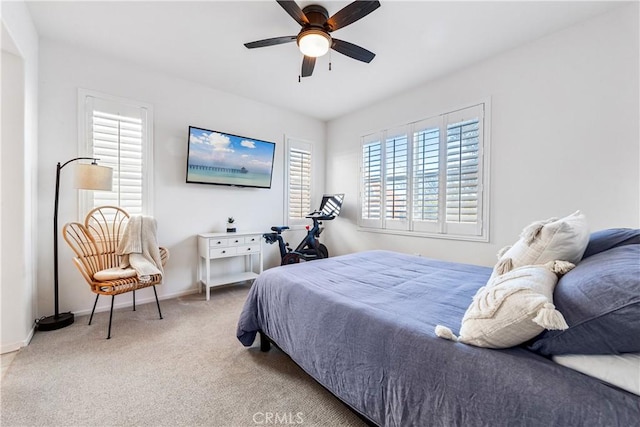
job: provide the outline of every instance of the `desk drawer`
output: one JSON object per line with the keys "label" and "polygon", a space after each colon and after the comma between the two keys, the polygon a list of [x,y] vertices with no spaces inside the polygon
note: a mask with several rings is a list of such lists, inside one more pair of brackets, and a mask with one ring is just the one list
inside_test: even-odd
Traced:
{"label": "desk drawer", "polygon": [[260,243],[254,243],[254,244],[238,246],[236,254],[239,255],[255,253],[259,253],[260,251]]}
{"label": "desk drawer", "polygon": [[255,245],[259,245],[261,241],[262,237],[262,235],[252,235],[248,236],[245,236],[244,239],[244,243],[246,244]]}
{"label": "desk drawer", "polygon": [[224,247],[229,246],[229,240],[231,239],[225,238],[210,238],[209,241],[209,245],[211,248],[216,247]]}
{"label": "desk drawer", "polygon": [[238,236],[240,237],[231,237],[228,239],[230,247],[231,246],[235,246],[244,244],[244,237],[242,236]]}
{"label": "desk drawer", "polygon": [[211,247],[210,250],[209,254],[210,258],[214,258],[221,257],[236,255],[237,254],[237,250],[238,248],[234,246],[231,246],[227,247]]}

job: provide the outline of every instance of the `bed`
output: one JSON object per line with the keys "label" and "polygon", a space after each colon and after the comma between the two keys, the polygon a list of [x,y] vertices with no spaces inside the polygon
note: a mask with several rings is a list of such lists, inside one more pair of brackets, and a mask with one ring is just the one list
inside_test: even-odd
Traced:
{"label": "bed", "polygon": [[237,337],[244,346],[251,346],[259,333],[265,341],[260,344],[267,350],[266,339],[274,343],[313,378],[372,424],[383,426],[490,426],[513,425],[539,426],[640,425],[640,398],[636,395],[565,367],[523,345],[501,350],[480,348],[439,338],[433,333],[436,324],[459,325],[472,297],[487,281],[493,272],[491,268],[436,260],[389,251],[375,250],[269,269],[257,278],[249,293],[238,323]]}

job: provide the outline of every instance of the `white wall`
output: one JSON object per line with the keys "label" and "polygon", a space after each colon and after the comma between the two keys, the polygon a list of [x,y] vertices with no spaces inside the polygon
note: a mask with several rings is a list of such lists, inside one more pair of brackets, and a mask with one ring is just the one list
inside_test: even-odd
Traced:
{"label": "white wall", "polygon": [[23,2],[5,2],[2,7],[2,124],[0,206],[1,261],[0,266],[1,334],[0,353],[13,351],[28,344],[33,332],[34,321],[36,317],[35,302],[36,285],[35,281],[36,239],[35,226],[37,211],[36,176],[37,150],[38,36],[26,6]]}
{"label": "white wall", "polygon": [[[523,227],[534,220],[567,215],[580,208],[586,215],[592,230],[614,227],[640,227],[639,124],[639,45],[638,2],[531,43],[328,123],[327,134],[327,192],[346,192],[344,214],[327,226],[326,237],[331,253],[345,253],[373,248],[383,248],[443,259],[492,266],[498,249],[515,241]],[[358,164],[360,135],[442,113],[488,98],[492,100],[491,144],[490,243],[476,243],[365,232],[357,230],[358,169],[352,165]]]}
{"label": "white wall", "polygon": [[[268,231],[270,226],[283,223],[283,172],[284,134],[317,143],[316,151],[319,155],[317,182],[324,182],[325,124],[317,120],[159,73],[49,40],[40,40],[40,133],[39,194],[42,208],[39,215],[38,304],[40,315],[50,314],[52,303],[52,245],[51,228],[53,209],[55,164],[77,156],[77,90],[83,88],[152,104],[154,108],[154,182],[155,198],[154,215],[158,222],[158,241],[172,252],[166,268],[164,284],[158,287],[159,298],[166,298],[191,292],[196,289],[196,235],[203,232],[224,231],[227,217],[236,217],[239,231]],[[271,190],[192,184],[185,184],[188,125],[191,125],[276,142],[276,161]],[[60,238],[60,310],[84,313],[90,311],[94,296],[71,263],[72,254],[64,241]],[[77,219],[77,191],[72,187],[73,170],[72,166],[62,170],[59,225]],[[264,246],[267,266],[278,263],[277,246]],[[138,294],[137,301],[153,300],[153,291],[149,289]],[[116,297],[116,306],[130,304],[130,294]],[[98,309],[108,309],[108,298],[102,298]]]}

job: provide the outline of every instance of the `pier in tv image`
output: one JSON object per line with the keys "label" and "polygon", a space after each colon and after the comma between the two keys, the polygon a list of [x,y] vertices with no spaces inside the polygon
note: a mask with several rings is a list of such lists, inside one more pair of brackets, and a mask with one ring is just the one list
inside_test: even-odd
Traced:
{"label": "pier in tv image", "polygon": [[247,187],[270,188],[271,184],[275,149],[275,143],[189,126],[189,134],[186,183],[193,183],[229,185]]}

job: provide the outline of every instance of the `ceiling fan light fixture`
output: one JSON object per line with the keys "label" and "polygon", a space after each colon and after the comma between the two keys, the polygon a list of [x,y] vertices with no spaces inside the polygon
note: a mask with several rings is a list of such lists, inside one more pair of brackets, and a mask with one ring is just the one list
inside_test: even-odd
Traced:
{"label": "ceiling fan light fixture", "polygon": [[331,44],[331,37],[324,31],[316,29],[308,29],[300,33],[297,38],[297,43],[301,52],[306,56],[311,57],[319,57],[324,55],[329,51]]}

